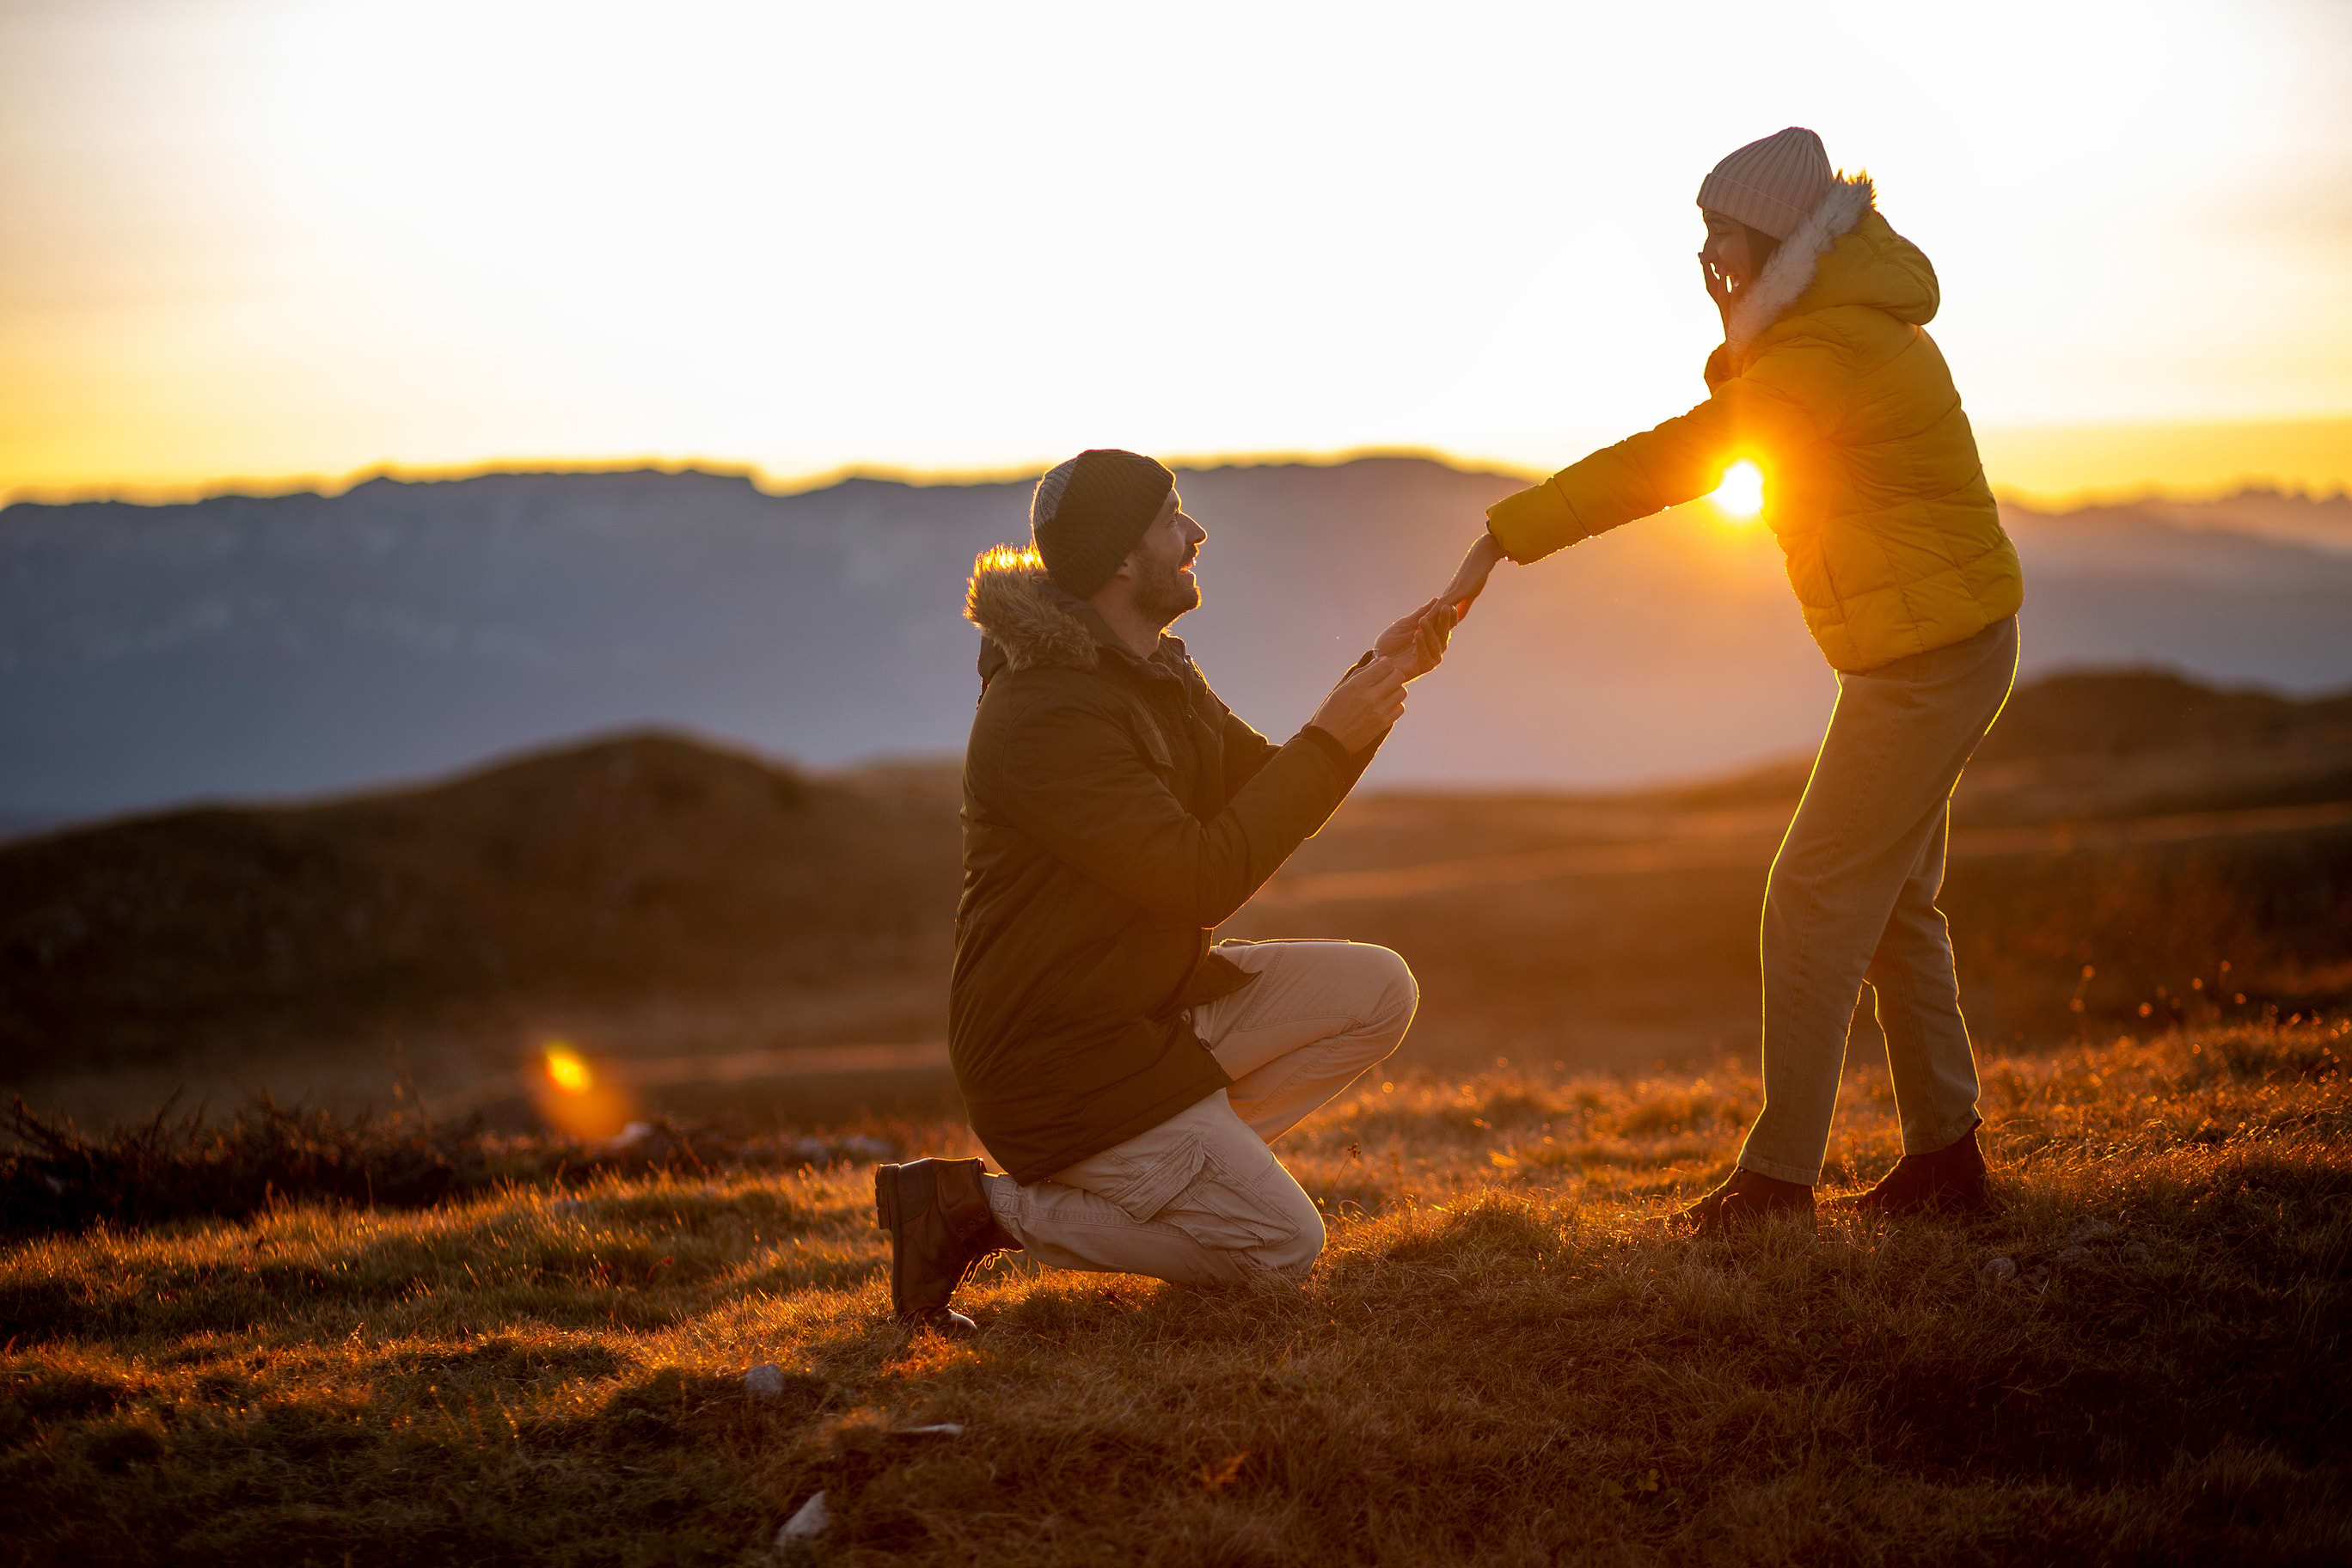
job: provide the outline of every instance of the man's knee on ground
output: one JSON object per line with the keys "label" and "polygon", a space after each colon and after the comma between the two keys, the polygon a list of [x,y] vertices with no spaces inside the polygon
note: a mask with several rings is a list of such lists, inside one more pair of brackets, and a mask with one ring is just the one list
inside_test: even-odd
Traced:
{"label": "man's knee on ground", "polygon": [[1265,1243],[1252,1249],[1249,1256],[1254,1266],[1295,1284],[1303,1283],[1326,1244],[1326,1232],[1319,1214],[1309,1208],[1292,1236],[1278,1242]]}
{"label": "man's knee on ground", "polygon": [[1326,1233],[1321,1213],[1309,1194],[1293,1182],[1280,1183],[1281,1192],[1263,1188],[1261,1196],[1271,1203],[1275,1223],[1262,1226],[1256,1239],[1244,1254],[1255,1269],[1296,1283],[1303,1282],[1325,1246]]}

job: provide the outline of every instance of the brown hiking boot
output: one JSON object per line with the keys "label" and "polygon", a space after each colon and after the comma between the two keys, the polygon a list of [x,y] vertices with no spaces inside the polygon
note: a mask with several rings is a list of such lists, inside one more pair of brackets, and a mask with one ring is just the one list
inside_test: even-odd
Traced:
{"label": "brown hiking boot", "polygon": [[892,1304],[897,1318],[912,1327],[929,1327],[954,1336],[977,1331],[971,1320],[949,1309],[949,1300],[974,1265],[996,1250],[1019,1249],[1019,1243],[999,1226],[984,1195],[982,1161],[926,1159],[905,1163],[878,1165],[875,1174],[877,1225],[890,1235],[892,1247]]}
{"label": "brown hiking boot", "polygon": [[1815,1210],[1812,1186],[1779,1180],[1744,1168],[1738,1169],[1724,1184],[1674,1216],[1675,1224],[1699,1236],[1718,1236],[1753,1228],[1778,1214],[1801,1215],[1807,1230],[1814,1228]]}
{"label": "brown hiking boot", "polygon": [[1979,1213],[1991,1206],[1987,1168],[1975,1134],[1979,1120],[1958,1141],[1935,1152],[1905,1154],[1891,1172],[1855,1202],[1858,1212],[1883,1216],[1932,1212]]}

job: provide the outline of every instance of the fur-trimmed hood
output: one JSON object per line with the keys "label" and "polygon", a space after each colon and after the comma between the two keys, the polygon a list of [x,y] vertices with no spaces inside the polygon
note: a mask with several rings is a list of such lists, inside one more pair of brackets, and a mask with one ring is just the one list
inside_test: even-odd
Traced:
{"label": "fur-trimmed hood", "polygon": [[1925,255],[1893,230],[1875,211],[1874,184],[1866,173],[1839,179],[1805,221],[1779,247],[1754,283],[1734,302],[1727,325],[1726,344],[1732,361],[1738,362],[1766,331],[1788,316],[1850,305],[1870,306],[1915,325],[1923,325],[1936,315],[1940,295],[1934,270]]}
{"label": "fur-trimmed hood", "polygon": [[[1053,583],[1034,548],[1001,544],[977,555],[966,592],[965,618],[980,629],[1008,668],[1016,670],[1043,667],[1092,668],[1098,662],[1097,637],[1074,610],[1084,608]],[[991,661],[983,649],[982,673],[988,675]]]}

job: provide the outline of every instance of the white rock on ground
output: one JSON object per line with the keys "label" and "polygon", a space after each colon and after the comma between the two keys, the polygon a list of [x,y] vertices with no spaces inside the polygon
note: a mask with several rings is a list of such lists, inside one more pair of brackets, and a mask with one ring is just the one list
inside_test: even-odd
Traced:
{"label": "white rock on ground", "polygon": [[1985,1263],[1980,1271],[1985,1279],[1995,1281],[2005,1281],[2014,1278],[2017,1272],[2017,1266],[2013,1258],[2007,1257],[1994,1257]]}
{"label": "white rock on ground", "polygon": [[785,1375],[780,1365],[771,1363],[755,1365],[744,1374],[743,1384],[747,1393],[754,1397],[771,1399],[781,1397],[785,1388]]}
{"label": "white rock on ground", "polygon": [[599,1152],[625,1152],[640,1144],[651,1138],[655,1131],[651,1124],[644,1121],[633,1121],[626,1123],[621,1131],[610,1138],[591,1142],[590,1147]]}
{"label": "white rock on ground", "polygon": [[787,1549],[802,1542],[814,1541],[829,1528],[830,1519],[824,1490],[814,1493],[779,1530],[774,1542],[779,1550]]}

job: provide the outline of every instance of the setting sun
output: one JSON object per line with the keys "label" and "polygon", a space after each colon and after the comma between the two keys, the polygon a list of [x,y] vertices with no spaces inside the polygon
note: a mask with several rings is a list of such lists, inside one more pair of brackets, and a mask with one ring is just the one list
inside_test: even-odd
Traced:
{"label": "setting sun", "polygon": [[1763,476],[1754,462],[1743,459],[1728,466],[1717,489],[1707,499],[1727,518],[1742,521],[1752,520],[1760,512],[1763,500]]}
{"label": "setting sun", "polygon": [[585,1093],[593,1084],[593,1078],[587,1065],[575,1052],[561,1045],[550,1044],[543,1051],[547,1075],[551,1084],[560,1090],[573,1094]]}

